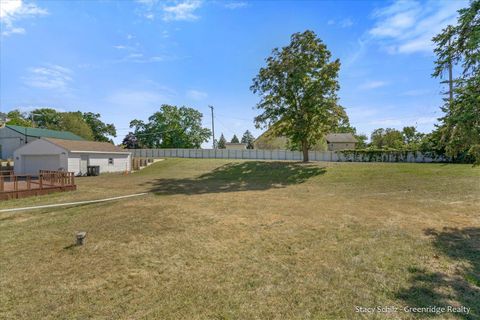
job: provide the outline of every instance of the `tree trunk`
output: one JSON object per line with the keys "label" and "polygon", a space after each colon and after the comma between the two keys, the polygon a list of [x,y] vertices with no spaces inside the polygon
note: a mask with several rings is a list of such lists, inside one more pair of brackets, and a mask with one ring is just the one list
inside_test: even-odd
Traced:
{"label": "tree trunk", "polygon": [[303,160],[303,162],[307,162],[309,161],[308,146],[306,141],[302,141]]}

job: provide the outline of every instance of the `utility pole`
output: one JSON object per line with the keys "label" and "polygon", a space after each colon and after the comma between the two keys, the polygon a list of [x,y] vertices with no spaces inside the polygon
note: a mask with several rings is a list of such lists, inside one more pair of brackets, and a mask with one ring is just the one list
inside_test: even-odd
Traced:
{"label": "utility pole", "polygon": [[216,149],[215,139],[214,122],[214,107],[210,105],[209,107],[211,110],[212,127],[213,144],[213,149]]}

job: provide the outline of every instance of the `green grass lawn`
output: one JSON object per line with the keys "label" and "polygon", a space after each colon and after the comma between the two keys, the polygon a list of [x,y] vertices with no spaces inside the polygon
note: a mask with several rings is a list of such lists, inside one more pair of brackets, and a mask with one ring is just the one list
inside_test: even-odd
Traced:
{"label": "green grass lawn", "polygon": [[[2,202],[0,208],[6,208],[101,198],[147,191],[152,193],[141,197],[107,203],[0,214],[0,318],[5,319],[83,319],[92,318],[115,319],[308,319],[480,319],[480,169],[468,165],[357,163],[302,163],[184,159],[167,159],[134,174],[78,178],[78,191]],[[471,307],[470,314],[415,314],[403,312],[403,307],[442,306],[446,305]],[[398,314],[359,314],[354,307],[397,306]],[[82,247],[73,247],[75,231],[87,230],[87,244]]]}

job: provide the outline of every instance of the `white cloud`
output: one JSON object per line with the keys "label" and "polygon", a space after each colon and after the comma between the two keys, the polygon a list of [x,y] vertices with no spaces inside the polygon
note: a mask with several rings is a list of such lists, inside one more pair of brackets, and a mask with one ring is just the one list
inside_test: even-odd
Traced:
{"label": "white cloud", "polygon": [[209,95],[205,92],[196,90],[191,90],[187,91],[187,97],[188,97],[193,100],[197,100],[198,101],[206,99],[208,96]]}
{"label": "white cloud", "polygon": [[63,90],[67,88],[69,83],[72,82],[72,77],[73,73],[70,69],[57,65],[47,65],[47,66],[31,68],[29,70],[29,75],[23,78],[25,82],[28,86],[39,88],[48,89],[56,89]]}
{"label": "white cloud", "polygon": [[49,14],[47,10],[39,7],[32,3],[26,3],[21,0],[0,0],[0,23],[2,27],[2,36],[8,36],[12,34],[23,34],[27,31],[23,28],[14,26],[14,23],[22,19],[45,15]]}
{"label": "white cloud", "polygon": [[449,24],[455,24],[458,10],[468,5],[468,0],[446,1],[431,0],[422,4],[416,1],[397,0],[390,5],[386,7],[376,10],[373,15],[376,20],[375,26],[368,31],[371,37],[378,40],[386,49],[390,53],[432,52],[433,46],[431,39]]}
{"label": "white cloud", "polygon": [[352,19],[348,18],[347,18],[340,20],[336,20],[332,19],[328,20],[327,24],[330,25],[337,25],[341,27],[342,28],[347,28],[351,27],[354,23]]}
{"label": "white cloud", "polygon": [[194,12],[201,7],[202,2],[198,0],[188,0],[172,5],[163,7],[163,21],[192,21],[198,19],[198,17]]}
{"label": "white cloud", "polygon": [[117,63],[129,62],[132,63],[150,63],[161,62],[169,60],[175,60],[175,57],[163,55],[146,56],[142,53],[138,52],[132,52],[120,59],[114,60],[110,62]]}
{"label": "white cloud", "polygon": [[137,0],[135,1],[141,5],[137,13],[149,20],[154,20],[159,12],[160,13],[163,21],[193,21],[199,18],[195,11],[202,6],[202,0],[193,0],[171,1],[149,0]]}
{"label": "white cloud", "polygon": [[353,25],[354,24],[352,20],[350,18],[346,18],[346,19],[341,20],[339,23],[342,28],[347,28]]}
{"label": "white cloud", "polygon": [[379,88],[387,85],[389,83],[382,81],[368,81],[359,86],[359,88],[363,90],[367,90]]}
{"label": "white cloud", "polygon": [[229,2],[224,5],[227,8],[232,10],[246,7],[248,4],[247,2],[239,1],[237,2]]}

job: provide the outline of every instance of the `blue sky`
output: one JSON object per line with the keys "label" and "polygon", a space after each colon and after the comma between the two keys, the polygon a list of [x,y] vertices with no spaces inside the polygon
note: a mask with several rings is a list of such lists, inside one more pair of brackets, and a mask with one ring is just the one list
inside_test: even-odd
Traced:
{"label": "blue sky", "polygon": [[341,59],[340,84],[340,99],[357,131],[369,135],[374,128],[413,125],[427,133],[440,115],[442,85],[431,76],[434,58],[430,39],[445,26],[455,22],[458,9],[466,6],[468,1],[260,1],[162,1],[152,0],[130,1],[38,1],[0,0],[1,41],[0,46],[0,109],[4,112],[16,108],[27,111],[37,107],[51,107],[66,111],[91,111],[101,113],[104,121],[115,123],[118,133],[117,142],[121,142],[132,119],[146,119],[164,103],[191,106],[203,112],[205,126],[211,126],[208,105],[214,105],[217,138],[222,131],[229,140],[233,134],[241,135],[247,128],[257,136],[262,132],[254,128],[253,118],[259,112],[253,108],[259,99],[249,91],[252,80],[273,48],[287,45],[292,33],[312,29],[325,42],[334,57]]}

